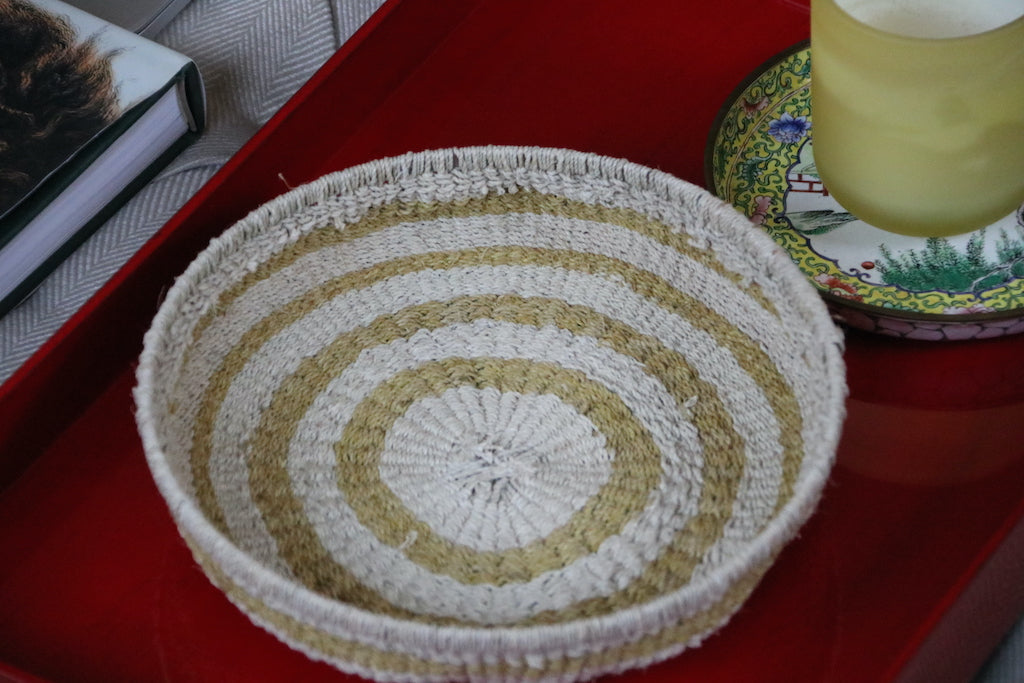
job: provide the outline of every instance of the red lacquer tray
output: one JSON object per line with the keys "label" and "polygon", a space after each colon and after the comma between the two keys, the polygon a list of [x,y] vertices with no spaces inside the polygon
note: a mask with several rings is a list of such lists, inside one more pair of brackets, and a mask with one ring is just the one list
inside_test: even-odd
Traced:
{"label": "red lacquer tray", "polygon": [[[394,0],[388,3],[176,217],[12,379],[0,390],[0,681],[355,681],[292,651],[253,625],[207,582],[178,536],[149,476],[134,426],[130,393],[140,341],[164,289],[212,237],[253,208],[290,187],[355,163],[412,150],[493,143],[565,147],[628,158],[701,183],[704,142],[720,104],[753,67],[808,35],[807,0],[726,0],[716,3],[602,0]],[[701,647],[648,670],[626,675],[628,681],[790,681],[963,680],[977,667],[1024,608],[1024,336],[966,343],[914,343],[850,332],[846,352],[851,394],[838,463],[819,509],[733,620]]]}

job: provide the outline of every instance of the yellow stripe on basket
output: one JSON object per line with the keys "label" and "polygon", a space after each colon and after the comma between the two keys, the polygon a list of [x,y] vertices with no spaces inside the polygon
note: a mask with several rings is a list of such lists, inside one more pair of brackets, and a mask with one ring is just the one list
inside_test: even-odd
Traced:
{"label": "yellow stripe on basket", "polygon": [[[456,302],[433,303],[400,312],[401,316],[385,317],[367,327],[336,339],[330,350],[332,371],[323,378],[324,383],[343,366],[353,361],[361,350],[437,326],[483,317],[539,326],[550,323],[577,334],[593,336],[617,352],[636,358],[675,397],[681,410],[694,394],[699,398],[690,408],[705,451],[705,487],[699,503],[699,512],[659,560],[629,589],[609,598],[583,602],[559,613],[538,615],[536,622],[559,621],[597,612],[609,612],[622,608],[621,601],[641,602],[685,584],[706,550],[721,536],[723,526],[730,516],[744,464],[743,443],[713,386],[699,378],[683,358],[654,338],[640,334],[626,325],[589,310],[553,300],[526,300],[510,296],[473,297],[462,307]],[[347,571],[330,560],[312,529],[307,528],[300,503],[292,498],[283,464],[291,434],[269,418],[275,411],[271,406],[259,431],[260,458],[249,466],[279,468],[277,475],[261,470],[251,476],[254,502],[264,511],[264,518],[280,545],[296,545],[322,558],[314,563],[308,556],[290,564],[310,588],[339,599],[352,600],[352,583]],[[289,386],[278,391],[277,400],[289,411],[305,412],[301,407],[305,392]],[[200,499],[201,507],[217,507],[216,499]],[[312,367],[302,368],[293,376],[309,376]],[[213,421],[211,415],[201,415],[200,422]],[[320,361],[323,354],[308,361],[311,366]],[[290,509],[281,510],[283,496]],[[374,601],[381,610],[386,605]]]}
{"label": "yellow stripe on basket", "polygon": [[[538,680],[559,680],[563,676],[617,671],[663,658],[665,653],[680,649],[692,640],[706,635],[725,623],[745,601],[774,560],[774,556],[756,565],[734,582],[719,600],[706,608],[687,615],[657,632],[633,641],[591,652],[540,662],[538,666],[508,662],[500,651],[480,653],[480,660],[491,659],[492,663],[447,664],[401,652],[385,650],[318,630],[294,617],[274,609],[242,589],[195,543],[186,537],[193,554],[214,583],[237,604],[266,627],[293,644],[310,648],[335,662],[345,670],[396,676],[410,675],[441,680],[485,679],[533,681]],[[469,660],[473,654],[464,650],[460,655]]]}
{"label": "yellow stripe on basket", "polygon": [[[440,361],[398,373],[385,381],[357,408],[337,446],[338,485],[361,522],[384,543],[398,548],[408,537],[416,538],[404,551],[409,560],[433,572],[448,575],[462,583],[499,585],[529,581],[546,572],[561,568],[590,553],[644,508],[661,475],[661,455],[650,436],[617,395],[577,371],[522,359],[475,358]],[[590,419],[605,436],[616,455],[610,480],[563,527],[528,545],[495,552],[480,552],[443,538],[414,516],[380,478],[379,459],[390,426],[414,401],[463,385],[529,394],[552,393]],[[291,377],[281,390],[288,393],[287,406],[274,401],[253,441],[258,457],[251,461],[252,478],[272,477],[282,509],[300,503],[289,495],[290,486],[282,461],[288,454],[268,451],[264,436],[291,433],[307,407],[336,375],[316,375],[315,367],[331,355],[330,350]],[[282,517],[280,508],[263,508],[264,519],[296,574],[316,576],[322,568],[323,557],[296,555],[307,548],[289,538],[295,528],[272,523]],[[353,600],[352,593],[345,591],[347,600]]]}
{"label": "yellow stripe on basket", "polygon": [[606,223],[629,229],[674,249],[683,257],[692,260],[732,281],[775,317],[779,316],[774,303],[766,297],[757,282],[746,282],[742,276],[727,269],[711,250],[692,245],[687,235],[631,209],[593,205],[535,191],[521,190],[513,194],[493,195],[450,202],[397,202],[368,209],[365,216],[353,224],[342,226],[330,225],[310,231],[242,277],[238,282],[221,293],[216,303],[199,321],[193,333],[193,339],[198,338],[213,317],[220,314],[243,292],[259,281],[271,276],[303,256],[331,245],[349,242],[398,224],[452,218],[520,213],[547,215]]}
{"label": "yellow stripe on basket", "polygon": [[[390,277],[429,268],[449,268],[480,265],[544,265],[615,277],[712,336],[718,344],[728,349],[762,389],[781,426],[783,480],[775,506],[779,508],[789,499],[799,472],[803,449],[801,410],[791,387],[760,346],[699,300],[678,291],[656,276],[633,268],[619,260],[593,254],[514,247],[472,249],[449,253],[429,253],[390,261],[328,281],[308,295],[290,302],[246,331],[211,378],[202,399],[194,430],[191,463],[194,485],[204,513],[220,531],[229,533],[223,514],[217,505],[209,471],[210,447],[215,414],[235,375],[266,340],[332,298]],[[381,341],[408,336],[416,331],[415,324],[394,316],[387,318],[392,329]]]}
{"label": "yellow stripe on basket", "polygon": [[[719,473],[701,498],[698,517],[690,531],[700,531],[702,540],[692,540],[674,554],[672,571],[661,573],[657,580],[664,587],[665,579],[683,585],[705,551],[718,537],[729,515],[743,469],[743,441],[736,432],[712,385],[700,380],[684,360],[653,338],[640,335],[625,325],[588,310],[553,300],[534,300],[509,295],[470,297],[455,301],[430,303],[403,310],[398,316],[383,317],[367,327],[337,338],[328,348],[308,360],[280,387],[253,437],[258,457],[250,461],[250,480],[260,486],[253,496],[283,555],[299,579],[319,592],[348,602],[369,600],[365,608],[391,612],[394,608],[374,594],[367,593],[345,568],[333,561],[303,517],[301,502],[293,497],[284,463],[295,424],[316,396],[364,349],[427,330],[483,317],[539,327],[549,323],[577,334],[594,336],[614,350],[646,364],[647,371],[664,384],[681,411],[691,396],[699,397],[691,409],[694,423],[709,442],[705,444],[705,469]],[[585,549],[592,550],[628,520],[622,519],[617,526],[605,525],[589,532],[587,547],[566,543],[562,551],[572,556]],[[406,523],[397,534],[384,534],[381,540],[398,547],[413,529],[429,537],[427,529]],[[574,536],[574,529],[595,521],[579,513],[555,535]],[[587,611],[612,611],[622,606],[603,601],[587,602]],[[642,599],[654,597],[658,588],[647,577]],[[645,503],[650,487],[635,492],[640,499],[628,507],[634,510]],[[538,621],[564,620],[562,612],[537,616]],[[641,427],[627,435],[632,439],[650,439]],[[356,499],[367,494],[366,488],[350,491]],[[607,428],[601,430],[610,441],[620,442]],[[495,558],[492,567],[513,553],[501,553]],[[617,443],[627,458],[631,446]],[[378,421],[376,427],[383,436],[387,425]],[[302,386],[309,381],[316,384],[311,388]],[[423,618],[405,612],[407,618]],[[465,379],[476,380],[471,372]],[[317,372],[326,365],[328,372]]]}

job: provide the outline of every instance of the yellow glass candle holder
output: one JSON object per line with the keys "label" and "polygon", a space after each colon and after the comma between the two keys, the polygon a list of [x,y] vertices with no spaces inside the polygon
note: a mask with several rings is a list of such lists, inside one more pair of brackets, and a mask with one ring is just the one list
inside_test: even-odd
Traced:
{"label": "yellow glass candle holder", "polygon": [[831,193],[849,211],[870,224],[892,232],[920,236],[945,236],[979,229],[1007,215],[1024,201],[1024,0],[987,0],[980,2],[945,0],[812,0],[812,81],[814,150],[818,173]]}

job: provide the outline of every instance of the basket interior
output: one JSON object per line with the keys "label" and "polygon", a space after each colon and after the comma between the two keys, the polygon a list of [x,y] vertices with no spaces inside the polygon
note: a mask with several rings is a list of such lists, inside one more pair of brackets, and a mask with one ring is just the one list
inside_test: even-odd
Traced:
{"label": "basket interior", "polygon": [[147,449],[166,497],[197,513],[184,531],[214,564],[216,541],[285,583],[357,613],[417,624],[485,629],[556,625],[618,615],[668,599],[693,614],[722,603],[716,625],[745,597],[720,588],[763,569],[812,508],[832,461],[843,392],[837,333],[801,275],[733,212],[692,186],[591,157],[495,160],[478,155],[395,161],[333,176],[256,212],[213,245],[177,284],[148,338],[140,388],[142,421],[161,446]]}

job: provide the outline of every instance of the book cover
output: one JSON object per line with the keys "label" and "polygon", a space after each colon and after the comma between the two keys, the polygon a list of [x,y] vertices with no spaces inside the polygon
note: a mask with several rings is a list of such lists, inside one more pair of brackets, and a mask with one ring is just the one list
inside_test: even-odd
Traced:
{"label": "book cover", "polygon": [[0,253],[0,315],[30,293],[44,276],[201,131],[204,124],[203,86],[197,69],[191,59],[57,0],[0,0]]}

